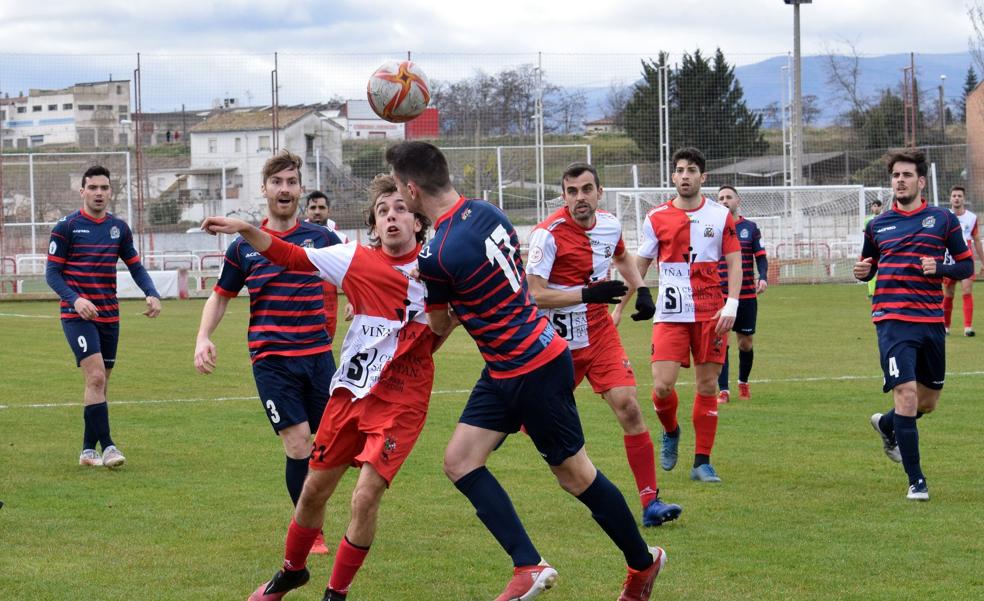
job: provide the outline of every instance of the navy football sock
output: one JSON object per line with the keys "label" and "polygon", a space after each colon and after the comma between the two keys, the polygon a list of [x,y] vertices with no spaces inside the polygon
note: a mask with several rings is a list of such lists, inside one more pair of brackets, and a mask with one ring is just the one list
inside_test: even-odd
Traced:
{"label": "navy football sock", "polygon": [[752,350],[744,351],[739,349],[739,368],[738,383],[748,383],[753,362],[754,356],[754,351]]}
{"label": "navy football sock", "polygon": [[894,421],[895,415],[894,408],[881,416],[879,420],[879,427],[883,433],[891,437],[894,436],[894,432],[895,426]]}
{"label": "navy football sock", "polygon": [[636,570],[643,570],[652,565],[653,558],[646,543],[642,538],[633,516],[624,498],[617,488],[598,470],[594,482],[582,493],[576,497],[590,509],[593,518],[622,552],[629,567]]}
{"label": "navy football sock", "polygon": [[729,386],[728,382],[729,378],[729,354],[730,348],[726,348],[724,360],[721,371],[718,378],[718,386],[721,391],[729,390]]}
{"label": "navy football sock", "polygon": [[299,459],[295,459],[290,457],[286,457],[285,476],[286,486],[293,504],[296,506],[302,491],[304,483],[308,470],[309,461],[310,457]]}
{"label": "navy football sock", "polygon": [[104,452],[107,447],[115,445],[114,444],[110,434],[110,429],[108,413],[108,404],[105,402],[86,406],[84,410],[85,420],[89,427],[91,433],[95,439],[99,441]]}
{"label": "navy football sock", "polygon": [[98,442],[98,437],[96,433],[96,427],[94,423],[94,412],[90,411],[90,408],[94,405],[86,405],[83,412],[84,424],[83,449],[95,449]]}
{"label": "navy football sock", "polygon": [[541,561],[541,557],[535,548],[520,520],[508,495],[488,469],[482,466],[465,475],[453,484],[465,495],[475,508],[477,516],[512,559],[515,567],[535,565]]}
{"label": "navy football sock", "polygon": [[693,467],[695,468],[701,465],[708,464],[710,463],[709,459],[709,455],[703,454],[695,454],[694,459]]}
{"label": "navy football sock", "polygon": [[672,432],[666,432],[667,437],[672,438],[679,438],[681,431],[678,425]]}
{"label": "navy football sock", "polygon": [[898,444],[904,469],[909,478],[909,483],[913,484],[924,477],[920,464],[918,433],[915,417],[896,415],[894,417],[895,437]]}

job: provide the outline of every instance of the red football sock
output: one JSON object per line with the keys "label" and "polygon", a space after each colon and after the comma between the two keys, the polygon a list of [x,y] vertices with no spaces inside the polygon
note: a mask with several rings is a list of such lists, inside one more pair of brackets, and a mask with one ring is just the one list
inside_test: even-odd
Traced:
{"label": "red football sock", "polygon": [[358,547],[349,542],[344,535],[338,546],[329,583],[328,588],[339,593],[347,594],[355,575],[361,567],[369,551],[369,547]]}
{"label": "red football sock", "polygon": [[964,326],[966,328],[972,327],[973,315],[973,294],[963,294],[962,297],[963,304],[962,305],[963,310]]}
{"label": "red football sock", "polygon": [[624,444],[629,465],[635,479],[643,508],[647,507],[650,502],[657,498],[658,490],[655,463],[654,446],[649,431],[637,434],[624,436]]}
{"label": "red football sock", "polygon": [[695,433],[695,454],[710,455],[713,447],[718,421],[718,408],[716,396],[704,396],[696,393],[692,417]]}
{"label": "red football sock", "polygon": [[950,297],[944,296],[943,300],[944,322],[945,328],[950,328],[952,319],[952,314],[954,302],[954,298]]}
{"label": "red football sock", "polygon": [[284,570],[296,571],[305,567],[308,555],[315,539],[320,532],[320,528],[306,528],[299,525],[293,518],[289,527],[285,545],[285,551]]}
{"label": "red football sock", "polygon": [[667,397],[659,398],[654,391],[652,398],[657,415],[665,432],[674,432],[678,427],[677,416],[678,400],[677,391],[673,388]]}

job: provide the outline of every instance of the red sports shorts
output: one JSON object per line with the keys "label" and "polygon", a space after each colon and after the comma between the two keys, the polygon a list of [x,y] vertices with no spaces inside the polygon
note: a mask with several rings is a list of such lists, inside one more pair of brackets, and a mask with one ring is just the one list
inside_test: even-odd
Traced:
{"label": "red sports shorts", "polygon": [[383,400],[372,394],[353,402],[348,390],[340,389],[340,394],[336,393],[329,400],[315,438],[310,463],[310,469],[325,470],[348,464],[358,468],[368,462],[390,484],[417,441],[426,420],[426,410],[419,406],[394,403]]}
{"label": "red sports shorts", "polygon": [[727,334],[719,335],[715,334],[716,320],[686,323],[668,322],[658,322],[654,324],[651,351],[651,361],[672,361],[680,363],[682,367],[690,367],[691,353],[695,363],[699,364],[711,362],[723,364],[727,349]]}
{"label": "red sports shorts", "polygon": [[572,350],[575,372],[575,386],[576,388],[586,376],[595,393],[601,394],[616,387],[629,386],[636,386],[636,381],[629,360],[615,328],[605,329],[603,335],[592,339],[590,346]]}

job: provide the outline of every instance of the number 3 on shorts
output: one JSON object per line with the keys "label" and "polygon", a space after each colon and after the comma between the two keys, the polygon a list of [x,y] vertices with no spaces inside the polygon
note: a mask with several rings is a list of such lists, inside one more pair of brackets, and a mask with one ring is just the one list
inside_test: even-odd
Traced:
{"label": "number 3 on shorts", "polygon": [[265,406],[268,412],[270,421],[275,424],[280,422],[280,417],[275,404],[273,400],[268,400],[265,402]]}
{"label": "number 3 on shorts", "polygon": [[894,377],[898,377],[900,374],[895,357],[889,357],[888,362],[888,372],[890,376]]}

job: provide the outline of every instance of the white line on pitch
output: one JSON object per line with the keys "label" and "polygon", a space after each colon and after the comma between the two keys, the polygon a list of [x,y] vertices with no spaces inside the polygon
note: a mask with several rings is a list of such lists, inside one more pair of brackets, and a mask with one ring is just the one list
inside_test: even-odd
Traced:
{"label": "white line on pitch", "polygon": [[[139,405],[181,403],[216,402],[236,401],[257,400],[257,396],[247,397],[224,397],[180,399],[155,399],[133,400],[109,400],[110,405]],[[80,407],[80,402],[69,402],[67,403],[39,403],[20,405],[0,405],[0,410],[7,409],[31,409]],[[433,391],[431,395],[467,394],[472,390],[443,390],[441,391]]]}
{"label": "white line on pitch", "polygon": [[[157,404],[210,402],[239,401],[258,399],[254,396],[248,397],[228,397],[177,399],[114,400],[109,401],[111,405],[134,405]],[[783,383],[870,380],[876,380],[883,377],[879,375],[846,375],[841,376],[774,379],[753,379],[749,383]],[[0,410],[7,409],[25,409],[79,407],[78,401],[70,403],[44,403],[20,405],[0,405]],[[948,372],[946,376],[967,377],[984,376],[984,371],[972,371],[968,372]],[[440,395],[467,394],[471,393],[471,389],[461,390],[437,390],[432,392],[432,396]],[[683,380],[675,385],[685,387],[694,383]]]}
{"label": "white line on pitch", "polygon": [[60,316],[46,315],[33,315],[27,314],[5,313],[0,313],[0,317],[9,317],[30,318],[51,319],[55,319]]}

